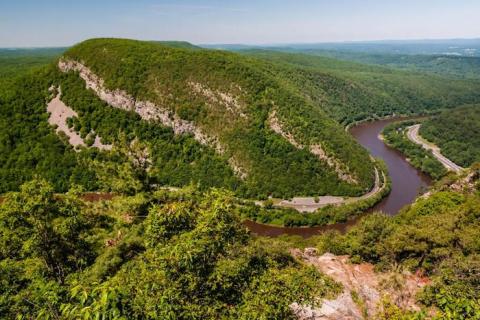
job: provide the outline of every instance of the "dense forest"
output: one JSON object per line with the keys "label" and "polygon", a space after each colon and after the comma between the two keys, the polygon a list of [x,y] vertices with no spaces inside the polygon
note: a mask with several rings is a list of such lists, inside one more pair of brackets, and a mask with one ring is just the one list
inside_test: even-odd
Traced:
{"label": "dense forest", "polygon": [[81,166],[77,160],[77,156],[70,146],[66,144],[61,139],[54,131],[47,122],[48,116],[46,109],[51,73],[45,69],[32,73],[28,73],[13,81],[8,85],[1,86],[0,97],[0,193],[17,189],[22,183],[31,179],[36,175],[40,175],[53,183],[57,191],[67,191],[70,185],[70,177],[74,175],[74,171],[81,172],[88,172],[85,167]]}
{"label": "dense forest", "polygon": [[327,57],[260,50],[241,51],[245,54],[277,64],[279,68],[270,70],[278,77],[295,88],[316,106],[324,110],[332,117],[344,125],[371,118],[377,118],[389,115],[415,115],[429,113],[444,108],[450,108],[464,104],[477,103],[480,98],[480,81],[455,79],[447,76],[438,76],[414,72],[410,72],[379,66],[362,64],[349,61],[343,61]]}
{"label": "dense forest", "polygon": [[333,297],[339,292],[340,286],[316,270],[293,259],[281,242],[251,237],[240,222],[236,202],[231,193],[219,190],[201,193],[193,187],[173,192],[140,193],[129,197],[118,197],[109,202],[88,203],[79,198],[77,190],[73,189],[64,195],[55,195],[53,187],[43,180],[35,180],[22,185],[20,192],[10,193],[0,206],[0,310],[1,318],[39,319],[293,319],[290,303],[316,304],[319,297]]}
{"label": "dense forest", "polygon": [[451,110],[445,111],[423,123],[420,129],[420,133],[423,137],[439,146],[443,155],[450,159],[457,164],[464,167],[469,167],[475,162],[480,161],[480,105],[471,105]]}

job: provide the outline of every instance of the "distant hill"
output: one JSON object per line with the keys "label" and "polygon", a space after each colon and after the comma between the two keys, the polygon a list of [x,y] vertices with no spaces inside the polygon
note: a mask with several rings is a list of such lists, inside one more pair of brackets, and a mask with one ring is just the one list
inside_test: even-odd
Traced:
{"label": "distant hill", "polygon": [[428,73],[462,79],[480,79],[480,56],[449,55],[447,54],[415,54],[374,53],[336,50],[311,49],[297,50],[289,48],[275,50],[293,53],[299,53],[311,55],[321,56],[367,64],[372,64],[396,68],[408,71]]}
{"label": "distant hill", "polygon": [[201,47],[199,47],[188,42],[184,41],[152,41],[152,43],[156,43],[171,47],[175,48],[192,49],[201,49]]}
{"label": "distant hill", "polygon": [[67,48],[0,48],[0,84],[8,78],[15,77],[34,68],[42,66],[51,63],[52,60],[60,56]]}
{"label": "distant hill", "polygon": [[433,75],[414,71],[398,70],[383,66],[370,65],[320,56],[264,50],[246,50],[241,53],[277,64],[280,68],[271,70],[276,73],[281,69],[282,78],[296,88],[316,105],[324,109],[328,114],[342,123],[347,124],[367,118],[396,114],[414,114],[429,113],[440,109],[454,107],[464,104],[477,103],[480,97],[479,93],[480,81],[459,79],[441,75]]}
{"label": "distant hill", "polygon": [[423,40],[352,42],[294,44],[262,45],[219,44],[203,46],[207,48],[234,51],[262,50],[313,55],[363,63],[381,65],[411,71],[428,73],[457,78],[474,79],[480,79],[480,39],[449,39],[445,40]]}
{"label": "distant hill", "polygon": [[392,40],[370,41],[354,41],[323,43],[297,43],[283,44],[261,45],[223,44],[202,45],[203,47],[227,50],[262,49],[303,52],[308,51],[332,51],[353,53],[376,54],[425,55],[444,55],[467,56],[475,56],[480,57],[480,38],[478,39],[463,39],[411,40]]}

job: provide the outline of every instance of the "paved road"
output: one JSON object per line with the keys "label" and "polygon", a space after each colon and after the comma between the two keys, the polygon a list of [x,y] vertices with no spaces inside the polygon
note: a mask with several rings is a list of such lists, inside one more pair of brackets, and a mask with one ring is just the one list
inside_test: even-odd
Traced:
{"label": "paved road", "polygon": [[436,146],[430,143],[424,139],[419,135],[420,124],[416,124],[407,128],[407,135],[408,139],[417,144],[421,145],[425,150],[430,150],[437,160],[441,162],[444,167],[451,171],[458,172],[462,171],[464,168],[460,167],[452,161],[441,154],[440,149]]}
{"label": "paved road", "polygon": [[[348,204],[367,199],[374,196],[385,188],[385,183],[381,184],[380,179],[379,173],[377,168],[375,168],[375,183],[373,188],[367,193],[361,196],[357,197],[353,197],[347,198],[336,196],[319,196],[318,199],[314,197],[295,197],[291,200],[280,200],[274,201],[275,206],[280,207],[292,208],[300,212],[313,212],[320,208],[324,207],[328,205],[335,205]],[[383,179],[386,182],[386,177],[382,171]],[[259,201],[258,204],[262,204]]]}

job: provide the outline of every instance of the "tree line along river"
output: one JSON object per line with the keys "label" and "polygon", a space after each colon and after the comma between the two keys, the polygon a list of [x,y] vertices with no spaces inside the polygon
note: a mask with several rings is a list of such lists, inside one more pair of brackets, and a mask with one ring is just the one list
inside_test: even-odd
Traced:
{"label": "tree line along river", "polygon": [[[388,168],[391,181],[391,193],[379,203],[372,208],[367,212],[380,211],[390,215],[395,215],[401,208],[413,202],[420,193],[430,186],[431,182],[429,177],[409,164],[405,157],[398,151],[387,146],[380,138],[380,134],[385,126],[393,122],[398,121],[398,119],[388,119],[362,123],[351,128],[350,132],[356,140],[370,152],[375,157],[383,159]],[[260,224],[252,221],[245,221],[245,225],[254,233],[264,236],[278,236],[283,234],[296,235],[307,237],[329,230],[338,230],[343,232],[348,227],[356,223],[357,218],[345,223],[341,223],[324,226],[312,227],[280,227]]]}

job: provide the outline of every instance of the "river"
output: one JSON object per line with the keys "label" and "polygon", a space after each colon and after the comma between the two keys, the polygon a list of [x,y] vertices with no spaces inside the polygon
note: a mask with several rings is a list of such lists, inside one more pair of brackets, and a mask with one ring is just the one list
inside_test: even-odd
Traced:
{"label": "river", "polygon": [[[399,120],[389,119],[362,123],[350,129],[350,132],[360,144],[366,148],[374,157],[378,157],[383,159],[387,165],[392,183],[391,193],[368,212],[378,211],[382,211],[387,214],[394,215],[403,207],[413,202],[417,196],[431,184],[430,178],[409,164],[401,153],[385,145],[383,141],[379,138],[379,134],[387,124],[397,121]],[[343,232],[350,226],[355,225],[357,218],[348,222],[316,227],[279,227],[260,224],[252,221],[245,221],[245,224],[253,233],[264,236],[278,236],[283,234],[296,235],[307,237],[329,230],[337,230]]]}

